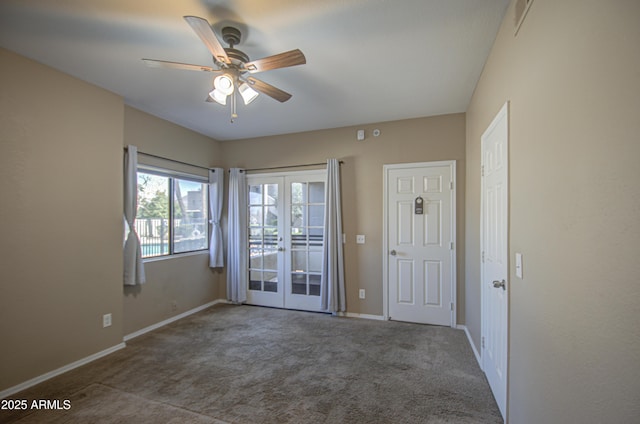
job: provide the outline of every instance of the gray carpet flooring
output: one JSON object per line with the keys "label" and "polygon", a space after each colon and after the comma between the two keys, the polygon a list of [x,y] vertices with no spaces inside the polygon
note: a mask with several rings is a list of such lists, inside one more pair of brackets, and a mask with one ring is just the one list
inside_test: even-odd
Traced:
{"label": "gray carpet flooring", "polygon": [[218,305],[130,341],[124,349],[15,395],[11,399],[69,399],[72,407],[67,410],[0,411],[0,423],[19,423],[300,423],[503,423],[499,411],[463,332],[449,328],[404,323],[333,317],[329,315],[246,306]]}

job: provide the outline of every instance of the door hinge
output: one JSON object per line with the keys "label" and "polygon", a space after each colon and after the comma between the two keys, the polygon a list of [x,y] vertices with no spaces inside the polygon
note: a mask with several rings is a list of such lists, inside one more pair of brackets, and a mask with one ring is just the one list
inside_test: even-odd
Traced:
{"label": "door hinge", "polygon": [[484,177],[484,165],[482,165],[481,168],[481,176]]}
{"label": "door hinge", "polygon": [[481,341],[481,346],[484,350],[485,346],[485,338],[486,337],[482,336]]}
{"label": "door hinge", "polygon": [[485,261],[485,253],[483,250],[481,254],[481,260],[483,264]]}
{"label": "door hinge", "polygon": [[450,242],[450,250],[454,250],[454,242]]}
{"label": "door hinge", "polygon": [[450,310],[453,311],[454,309],[454,304],[452,303],[450,303]]}
{"label": "door hinge", "polygon": [[450,182],[450,188],[452,191],[454,187],[454,183],[452,182]]}

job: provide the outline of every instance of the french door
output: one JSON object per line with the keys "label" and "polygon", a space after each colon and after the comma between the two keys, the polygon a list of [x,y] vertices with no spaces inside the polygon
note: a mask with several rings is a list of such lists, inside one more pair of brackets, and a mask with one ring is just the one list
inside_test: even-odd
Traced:
{"label": "french door", "polygon": [[247,176],[248,192],[248,272],[247,303],[257,305],[314,311],[320,311],[320,289],[323,247],[325,172],[312,171],[304,172],[251,175]]}

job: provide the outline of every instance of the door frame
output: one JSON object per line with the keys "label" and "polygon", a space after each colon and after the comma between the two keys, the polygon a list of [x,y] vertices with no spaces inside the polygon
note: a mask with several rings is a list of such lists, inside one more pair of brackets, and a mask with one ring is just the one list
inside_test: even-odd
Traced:
{"label": "door frame", "polygon": [[[287,233],[290,229],[291,217],[289,207],[291,204],[291,196],[290,187],[287,187],[288,178],[293,177],[320,177],[321,174],[326,189],[326,169],[314,169],[309,170],[266,172],[252,173],[247,175],[247,185],[250,185],[250,179],[267,180],[272,179],[274,180],[279,179],[282,184],[282,193],[278,194],[283,203],[277,205],[282,218],[278,221],[282,227],[283,246],[285,250],[278,252],[284,256],[278,259],[278,273],[282,278],[279,288],[282,292],[273,293],[282,299],[282,306],[271,305],[255,303],[248,303],[252,305],[276,307],[278,308],[291,309],[290,304],[287,308],[287,295],[286,291],[289,286],[286,282],[290,283],[291,273],[289,272],[291,267],[291,235]],[[301,308],[293,308],[296,310],[303,310],[313,312],[323,312],[320,307],[314,309],[306,305]],[[318,305],[321,304],[320,296],[317,296],[318,301]],[[247,286],[247,294],[250,290]],[[246,272],[249,272],[247,267]]]}
{"label": "door frame", "polygon": [[456,179],[456,160],[441,161],[392,164],[383,164],[383,246],[382,250],[383,278],[383,320],[389,320],[389,297],[388,293],[389,287],[388,265],[389,255],[388,231],[389,227],[387,206],[388,200],[389,178],[389,171],[396,169],[415,168],[419,167],[424,168],[450,166],[452,187],[451,190],[451,215],[450,219],[451,225],[450,231],[452,236],[453,244],[452,249],[450,249],[451,261],[451,296],[450,303],[452,304],[451,313],[451,327],[456,329],[457,325],[457,257],[456,226],[457,228],[456,197],[457,184]]}
{"label": "door frame", "polygon": [[506,320],[504,328],[506,338],[504,357],[506,358],[505,377],[504,411],[500,410],[503,414],[503,419],[507,422],[509,403],[509,369],[510,365],[509,356],[509,335],[510,321],[509,316],[510,310],[509,306],[510,300],[510,245],[509,228],[510,219],[509,170],[509,133],[510,129],[509,120],[509,101],[506,101],[481,136],[481,186],[480,231],[480,274],[481,296],[481,325],[480,366],[482,370],[486,375],[484,339],[488,331],[488,325],[486,321],[487,313],[486,299],[488,294],[486,285],[484,280],[485,272],[484,249],[486,236],[484,227],[485,211],[484,213],[486,200],[484,193],[485,187],[484,170],[485,136],[491,132],[499,122],[504,119],[506,127],[505,158],[505,165],[507,169],[507,173],[505,185],[506,201],[505,227],[506,247],[506,274],[507,278],[506,291],[506,309],[505,314]]}

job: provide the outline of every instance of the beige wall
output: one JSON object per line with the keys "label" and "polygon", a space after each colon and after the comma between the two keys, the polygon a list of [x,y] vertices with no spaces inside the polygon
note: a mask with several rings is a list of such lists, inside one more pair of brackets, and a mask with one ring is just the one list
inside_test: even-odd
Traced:
{"label": "beige wall", "polygon": [[[342,167],[343,229],[346,234],[345,261],[348,312],[365,314],[382,315],[383,311],[382,272],[383,164],[452,160],[457,160],[457,195],[458,221],[457,225],[458,247],[458,281],[464,281],[464,222],[465,122],[463,114],[448,115],[310,132],[237,141],[221,142],[222,151],[227,167],[258,168],[310,163],[322,163],[328,158],[337,158],[344,161]],[[458,283],[458,321],[464,322],[464,286]],[[367,139],[361,142],[356,140],[356,129],[366,129]],[[356,234],[365,234],[366,244],[358,246],[355,242]],[[362,300],[357,297],[359,288],[366,288],[366,299]],[[381,135],[376,138],[371,135],[373,128],[381,129]]]}
{"label": "beige wall", "polygon": [[[219,270],[213,270],[208,267],[208,254],[206,252],[194,255],[174,257],[145,263],[147,283],[141,286],[125,287],[124,294],[124,334],[127,335],[224,296],[224,287],[219,287]],[[124,122],[124,144],[136,145],[140,151],[205,167],[221,166],[222,161],[218,142],[209,138],[130,107],[125,107]],[[139,155],[139,162],[206,176],[207,171]]]}
{"label": "beige wall", "polygon": [[[219,143],[206,137],[125,106],[120,97],[0,48],[0,173],[0,184],[3,201],[0,210],[1,251],[0,256],[0,340],[0,391],[120,344],[123,336],[224,296],[224,289],[218,286],[219,272],[208,269],[208,255],[200,254],[147,263],[147,285],[122,289],[122,145],[133,144],[146,152],[208,167],[221,163]],[[113,326],[102,329],[102,314],[112,313]],[[189,168],[172,166],[177,170],[195,171]],[[170,163],[154,163],[171,167]]]}
{"label": "beige wall", "polygon": [[[467,112],[467,173],[466,264],[467,323],[477,347],[480,339],[479,240],[480,190],[480,136],[505,101],[510,101],[510,340],[509,417],[511,423],[636,423],[640,412],[640,263],[638,259],[640,236],[640,139],[640,3],[635,0],[617,0],[602,2],[535,0],[517,37],[513,37],[513,4],[506,17]],[[524,279],[515,278],[513,261],[515,251],[524,254]]]}
{"label": "beige wall", "polygon": [[[2,196],[0,217],[0,391],[95,353],[122,343],[122,141],[124,105],[120,97],[0,48],[0,192]],[[113,313],[113,326],[102,329],[102,314]]]}

